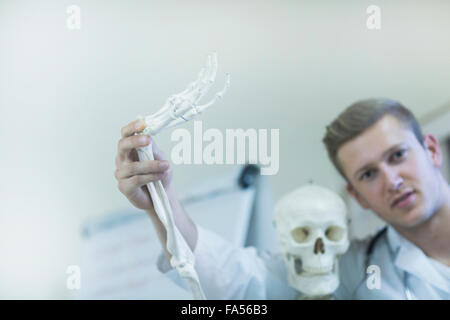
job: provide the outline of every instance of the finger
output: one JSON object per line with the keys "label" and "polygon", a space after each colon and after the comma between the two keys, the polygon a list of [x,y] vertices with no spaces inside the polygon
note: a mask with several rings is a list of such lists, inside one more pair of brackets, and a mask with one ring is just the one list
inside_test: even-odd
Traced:
{"label": "finger", "polygon": [[129,163],[123,166],[115,171],[115,176],[117,180],[125,179],[135,175],[140,175],[155,174],[164,173],[169,167],[169,161],[165,161],[149,160],[151,161],[135,162]]}
{"label": "finger", "polygon": [[118,155],[121,162],[128,159],[129,152],[136,148],[141,147],[147,146],[150,143],[151,139],[149,136],[145,135],[133,135],[135,136],[131,136],[124,138],[120,139],[118,145]]}
{"label": "finger", "polygon": [[138,132],[140,132],[145,129],[145,127],[146,125],[144,120],[140,119],[139,119],[130,123],[121,129],[121,134],[123,138],[131,136]]}
{"label": "finger", "polygon": [[158,174],[136,175],[126,179],[123,179],[119,180],[118,185],[119,190],[126,195],[131,194],[136,191],[136,189],[148,184],[148,183],[157,181],[163,179],[165,175],[164,173],[158,173]]}

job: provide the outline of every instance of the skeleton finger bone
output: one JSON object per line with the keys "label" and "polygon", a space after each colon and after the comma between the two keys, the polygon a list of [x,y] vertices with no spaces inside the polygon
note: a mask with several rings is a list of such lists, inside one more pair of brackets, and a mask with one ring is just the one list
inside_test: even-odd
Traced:
{"label": "skeleton finger bone", "polygon": [[204,75],[194,86],[191,91],[189,91],[184,94],[179,96],[179,104],[175,104],[172,110],[171,117],[175,120],[178,118],[183,116],[189,109],[193,109],[198,102],[206,93],[210,88],[214,82],[217,72],[217,56],[215,53],[211,56],[210,54],[208,57],[208,61]]}
{"label": "skeleton finger bone", "polygon": [[207,61],[206,66],[201,69],[198,76],[196,80],[190,83],[185,90],[177,94],[172,95],[167,99],[165,104],[163,108],[153,115],[151,116],[157,116],[164,112],[168,109],[179,103],[181,98],[185,96],[198,89],[199,86],[205,83],[205,79],[210,74],[210,70],[212,66],[211,61],[211,57],[209,54]]}

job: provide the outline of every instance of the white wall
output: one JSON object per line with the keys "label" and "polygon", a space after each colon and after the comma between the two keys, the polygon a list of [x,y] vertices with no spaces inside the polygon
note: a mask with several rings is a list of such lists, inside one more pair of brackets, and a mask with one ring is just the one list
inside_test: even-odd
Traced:
{"label": "white wall", "polygon": [[[419,116],[448,101],[450,43],[447,38],[450,25],[450,2],[444,1],[177,1],[87,1],[24,1],[0,0],[0,144],[3,149],[0,159],[1,180],[0,245],[0,298],[65,298],[65,266],[80,263],[80,224],[84,219],[130,205],[117,189],[113,175],[116,147],[121,127],[136,117],[156,111],[168,96],[182,89],[196,76],[208,51],[217,50],[219,57],[218,89],[223,85],[225,71],[232,74],[232,83],[228,96],[201,117],[206,127],[224,128],[280,128],[280,171],[272,180],[276,198],[310,179],[339,190],[342,184],[329,162],[321,142],[325,126],[346,106],[358,99],[377,96],[385,96],[400,100]],[[175,167],[175,184],[182,190],[195,181],[222,171],[224,167],[203,166]],[[366,8],[371,4],[380,5],[382,12],[382,30],[372,32],[366,28]],[[78,32],[66,29],[66,7],[72,3],[81,7],[82,27]],[[158,136],[158,144],[165,150],[172,148],[169,131]]]}

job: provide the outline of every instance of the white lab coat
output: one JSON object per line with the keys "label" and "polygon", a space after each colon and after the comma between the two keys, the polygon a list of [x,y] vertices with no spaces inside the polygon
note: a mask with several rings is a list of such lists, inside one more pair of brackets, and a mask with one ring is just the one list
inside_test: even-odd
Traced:
{"label": "white lab coat", "polygon": [[[392,227],[388,227],[387,233],[377,241],[369,263],[380,267],[381,285],[380,289],[369,289],[365,278],[374,274],[367,274],[365,265],[366,251],[370,239],[352,241],[349,250],[339,260],[340,285],[335,294],[336,299],[406,299],[405,281],[414,299],[450,299],[450,268],[426,256],[423,251],[397,233]],[[295,299],[299,293],[288,285],[285,266],[281,254],[271,254],[267,252],[259,252],[254,248],[236,248],[229,242],[212,232],[198,226],[198,241],[195,251],[196,267],[202,287],[207,299]],[[169,277],[172,281],[185,288],[183,281],[174,269],[171,269],[162,253],[157,262],[158,269]]]}

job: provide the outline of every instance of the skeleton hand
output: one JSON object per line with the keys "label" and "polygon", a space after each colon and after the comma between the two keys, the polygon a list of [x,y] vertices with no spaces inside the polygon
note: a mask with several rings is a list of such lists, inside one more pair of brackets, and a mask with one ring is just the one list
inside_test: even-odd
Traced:
{"label": "skeleton hand", "polygon": [[170,128],[187,121],[193,118],[205,110],[213,104],[225,94],[230,84],[230,76],[228,73],[224,88],[219,92],[208,102],[202,105],[197,105],[213,84],[217,73],[217,54],[208,55],[207,63],[205,67],[201,69],[197,79],[190,84],[185,90],[168,98],[162,108],[154,114],[145,117],[145,121],[147,125],[146,129],[142,133],[149,135],[154,135],[164,128]]}

